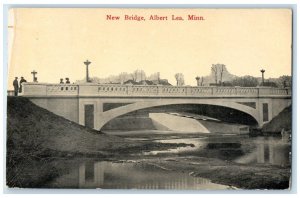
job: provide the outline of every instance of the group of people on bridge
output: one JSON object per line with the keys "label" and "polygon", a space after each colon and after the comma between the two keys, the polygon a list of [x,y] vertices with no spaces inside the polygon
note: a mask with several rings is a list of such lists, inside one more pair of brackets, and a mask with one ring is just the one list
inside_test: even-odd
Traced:
{"label": "group of people on bridge", "polygon": [[24,77],[21,77],[21,79],[19,83],[18,81],[18,77],[15,77],[15,80],[13,81],[14,91],[14,96],[18,96],[19,95],[17,94],[22,92],[22,83],[27,82]]}
{"label": "group of people on bridge", "polygon": [[[65,81],[66,84],[70,84],[70,82],[69,78],[65,78],[66,82]],[[63,79],[62,77],[60,80],[60,84],[64,84]]]}
{"label": "group of people on bridge", "polygon": [[[14,96],[18,96],[19,95],[17,94],[22,92],[22,83],[27,82],[24,77],[21,77],[21,79],[19,83],[18,81],[18,77],[15,77],[15,80],[13,82],[14,92]],[[65,84],[63,83],[70,84],[70,82],[69,78],[65,78],[65,80],[67,81],[63,82],[63,78],[60,79],[60,84]],[[37,82],[36,77],[35,78],[34,82]]]}

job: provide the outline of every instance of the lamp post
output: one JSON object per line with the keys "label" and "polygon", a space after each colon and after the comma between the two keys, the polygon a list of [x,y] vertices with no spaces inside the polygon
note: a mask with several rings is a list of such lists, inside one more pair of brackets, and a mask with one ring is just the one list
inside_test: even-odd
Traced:
{"label": "lamp post", "polygon": [[263,69],[260,70],[260,71],[262,74],[262,86],[264,86],[264,74],[265,70]]}
{"label": "lamp post", "polygon": [[197,82],[197,86],[200,86],[200,81],[199,83],[200,77],[198,76],[195,78]]}
{"label": "lamp post", "polygon": [[89,64],[90,64],[92,63],[88,60],[87,59],[84,63],[86,66],[86,82],[90,82],[89,77],[89,69],[88,68]]}
{"label": "lamp post", "polygon": [[33,76],[33,82],[37,82],[36,73],[37,75],[37,73],[34,69],[31,73]]}

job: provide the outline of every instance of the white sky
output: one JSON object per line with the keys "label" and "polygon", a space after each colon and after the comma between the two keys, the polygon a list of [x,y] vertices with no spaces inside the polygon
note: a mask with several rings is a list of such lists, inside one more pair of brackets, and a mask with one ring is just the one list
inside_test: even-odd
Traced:
{"label": "white sky", "polygon": [[[195,77],[209,75],[211,64],[220,63],[225,64],[229,72],[236,75],[246,75],[261,76],[260,69],[265,68],[265,78],[276,77],[283,75],[291,75],[291,11],[287,9],[99,9],[68,9],[46,8],[22,9],[12,9],[9,25],[13,26],[9,31],[9,48],[10,52],[8,84],[10,88],[15,76],[24,76],[27,80],[32,81],[31,70],[36,69],[39,82],[45,82],[58,83],[60,78],[69,77],[73,81],[85,78],[85,66],[83,62],[88,58],[92,63],[90,67],[90,76],[104,77],[122,72],[131,72],[137,69],[143,69],[147,75],[159,71],[162,78],[167,78],[171,84],[175,84],[174,74],[180,72],[185,75],[185,84],[196,85]],[[190,14],[200,15],[204,17],[205,21],[150,21],[123,21],[125,14],[143,16],[147,19],[152,15],[168,16],[177,15],[185,18]],[[121,16],[121,21],[106,21],[106,15]]]}

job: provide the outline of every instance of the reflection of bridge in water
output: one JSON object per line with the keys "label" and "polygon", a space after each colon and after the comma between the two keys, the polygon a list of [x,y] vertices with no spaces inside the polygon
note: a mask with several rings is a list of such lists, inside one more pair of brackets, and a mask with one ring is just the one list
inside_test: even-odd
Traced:
{"label": "reflection of bridge in water", "polygon": [[[106,161],[93,162],[89,160],[79,164],[72,162],[68,163],[61,161],[62,165],[57,167],[66,167],[66,171],[52,182],[51,187],[82,188],[126,189],[223,189],[228,187],[212,183],[208,179],[190,176],[185,168],[185,173],[181,172],[177,169],[171,171],[161,166],[169,166],[174,167],[174,161],[170,160],[166,161],[162,159],[163,165],[157,165],[156,162],[160,163],[162,161],[153,161],[150,159],[141,160],[141,156],[137,156],[141,162],[129,161],[112,162]],[[247,166],[242,165],[240,171],[245,170],[243,167],[254,168],[268,168],[281,166],[286,167],[290,166],[290,162],[289,153],[291,148],[289,142],[271,137],[259,137],[252,140],[244,139],[238,139],[237,145],[235,139],[232,143],[231,138],[227,138],[228,144],[213,142],[213,144],[222,144],[218,147],[212,148],[221,151],[234,151],[242,150],[245,152],[232,152],[241,157],[231,159],[235,162],[231,164],[236,167],[240,164],[247,164]],[[204,164],[199,161],[198,151],[193,151],[187,154],[191,160],[186,161],[181,156],[177,163],[183,168],[193,166],[195,167],[189,171],[196,170],[202,171],[209,167],[218,167],[222,164]],[[213,158],[221,160],[224,157],[218,158],[219,154],[209,155]],[[205,149],[205,145],[198,148]],[[243,146],[239,143],[241,140]],[[223,160],[227,164],[229,163]]]}
{"label": "reflection of bridge in water", "polygon": [[286,166],[290,164],[290,144],[286,141],[288,140],[280,140],[275,138],[269,137],[268,136],[265,140],[263,137],[256,140],[255,141],[255,148],[252,152],[240,157],[240,158],[236,159],[235,162],[245,164],[253,163],[266,164],[277,165],[282,166]]}
{"label": "reflection of bridge in water", "polygon": [[257,163],[267,163],[275,165],[285,166],[285,165],[289,164],[289,145],[278,141],[274,142],[262,142],[258,143],[257,148]]}
{"label": "reflection of bridge in water", "polygon": [[[226,188],[223,186],[212,183],[207,179],[199,177],[192,177],[185,173],[181,173],[177,171],[170,171],[161,169],[161,168],[151,164],[140,166],[135,163],[115,163],[103,161],[101,162],[89,162],[81,164],[79,168],[79,188],[110,188],[127,189],[131,188],[142,189],[199,189]],[[290,145],[285,140],[281,140],[274,138],[259,138],[254,141],[255,148],[252,152],[241,157],[237,160],[235,162],[246,164],[255,163],[282,166],[288,166],[290,163],[289,155],[290,149]]]}
{"label": "reflection of bridge in water", "polygon": [[83,125],[99,130],[109,121],[117,117],[137,110],[170,105],[196,104],[203,105],[210,105],[229,108],[242,112],[252,117],[257,123],[260,126],[269,121],[285,108],[291,104],[291,90],[287,89],[260,87],[249,88],[237,87],[207,87],[151,86],[137,85],[133,86],[114,84],[52,84],[30,83],[24,83],[22,95],[29,98],[34,103],[56,114]]}
{"label": "reflection of bridge in water", "polygon": [[224,188],[224,186],[212,183],[207,179],[197,177],[193,177],[186,174],[161,170],[156,170],[160,168],[147,167],[139,168],[133,163],[114,163],[108,162],[102,161],[104,162],[89,163],[81,164],[79,168],[79,188],[103,188],[107,189],[111,188],[118,189],[184,189],[207,189],[213,187],[220,188]]}

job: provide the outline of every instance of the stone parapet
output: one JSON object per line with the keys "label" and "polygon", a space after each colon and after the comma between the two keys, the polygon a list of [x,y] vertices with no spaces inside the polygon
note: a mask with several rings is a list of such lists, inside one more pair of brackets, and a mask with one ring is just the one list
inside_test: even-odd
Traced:
{"label": "stone parapet", "polygon": [[57,96],[98,97],[106,96],[113,97],[184,97],[291,97],[291,89],[287,88],[258,87],[218,87],[210,86],[206,87],[178,86],[168,86],[146,85],[132,85],[110,84],[95,84],[91,83],[81,84],[58,84],[36,83],[23,83],[23,91],[20,95],[32,97],[53,97]]}

